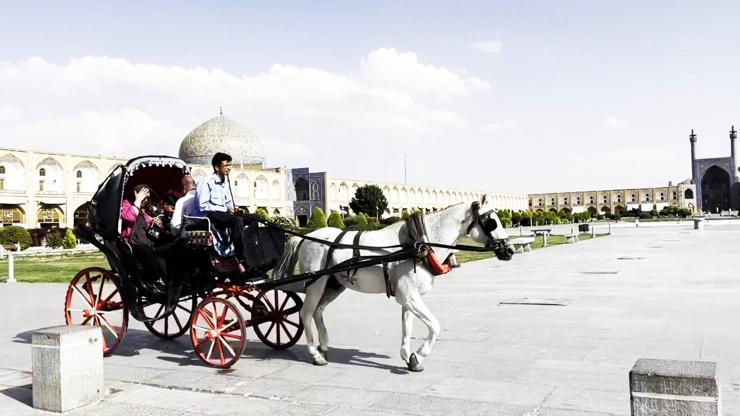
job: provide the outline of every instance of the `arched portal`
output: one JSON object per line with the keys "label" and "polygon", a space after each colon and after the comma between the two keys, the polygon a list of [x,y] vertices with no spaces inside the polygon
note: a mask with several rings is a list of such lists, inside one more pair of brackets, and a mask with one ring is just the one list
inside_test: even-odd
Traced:
{"label": "arched portal", "polygon": [[727,171],[715,165],[709,168],[703,176],[701,182],[702,204],[702,209],[709,212],[717,212],[730,209],[730,178]]}
{"label": "arched portal", "polygon": [[299,201],[309,200],[309,185],[307,180],[303,178],[298,178],[295,182],[296,199]]}

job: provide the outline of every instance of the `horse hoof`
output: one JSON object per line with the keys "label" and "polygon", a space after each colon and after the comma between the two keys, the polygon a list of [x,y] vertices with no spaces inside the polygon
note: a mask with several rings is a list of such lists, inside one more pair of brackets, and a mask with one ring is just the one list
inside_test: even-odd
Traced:
{"label": "horse hoof", "polygon": [[318,366],[323,366],[327,365],[327,361],[323,357],[319,358],[320,357],[314,357],[312,361],[313,365]]}
{"label": "horse hoof", "polygon": [[319,352],[324,359],[324,360],[328,361],[328,350],[319,350]]}
{"label": "horse hoof", "polygon": [[424,370],[423,365],[419,362],[415,353],[412,353],[407,364],[408,370],[412,372],[420,372]]}

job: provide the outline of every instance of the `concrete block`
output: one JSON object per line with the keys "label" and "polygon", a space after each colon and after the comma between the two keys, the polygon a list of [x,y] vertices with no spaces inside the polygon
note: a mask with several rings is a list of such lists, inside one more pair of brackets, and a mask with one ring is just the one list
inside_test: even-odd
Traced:
{"label": "concrete block", "polygon": [[57,412],[63,412],[99,401],[104,394],[103,357],[102,334],[99,327],[78,325],[62,326],[40,329],[32,334],[33,408]]}
{"label": "concrete block", "polygon": [[629,374],[631,397],[631,416],[667,416],[671,415],[694,416],[718,416],[720,412],[719,387],[716,377],[716,363],[711,362],[648,359],[643,358],[636,362]]}
{"label": "concrete block", "polygon": [[694,223],[694,229],[697,230],[704,230],[704,226],[706,222],[707,221],[703,218],[695,218],[693,219]]}

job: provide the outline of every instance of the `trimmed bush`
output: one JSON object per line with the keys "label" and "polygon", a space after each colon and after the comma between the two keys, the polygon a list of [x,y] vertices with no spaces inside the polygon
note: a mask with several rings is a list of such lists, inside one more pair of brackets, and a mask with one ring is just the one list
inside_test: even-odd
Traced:
{"label": "trimmed bush", "polygon": [[292,219],[285,217],[277,215],[270,217],[269,221],[277,225],[287,229],[295,230],[295,224]]}
{"label": "trimmed bush", "polygon": [[46,239],[47,247],[54,248],[59,248],[63,246],[64,234],[60,229],[52,229],[47,235]]}
{"label": "trimmed bush", "polygon": [[332,211],[327,221],[327,226],[337,228],[342,230],[346,227],[341,215],[338,211]]}
{"label": "trimmed bush", "polygon": [[263,208],[258,208],[255,212],[256,215],[260,216],[263,220],[268,221],[269,219],[269,214],[267,210]]}
{"label": "trimmed bush", "polygon": [[62,246],[66,249],[71,249],[76,247],[78,243],[77,239],[72,229],[67,227],[64,237],[62,241]]}
{"label": "trimmed bush", "polygon": [[26,249],[32,244],[32,239],[30,234],[25,228],[18,226],[11,226],[7,227],[0,228],[0,244],[12,244],[19,243],[22,251]]}
{"label": "trimmed bush", "polygon": [[327,218],[325,214],[321,208],[317,207],[314,210],[313,214],[309,220],[308,224],[308,228],[313,229],[317,229],[327,227]]}
{"label": "trimmed bush", "polygon": [[358,216],[357,214],[357,225],[360,230],[366,230],[368,227],[368,218],[367,216],[363,214],[359,214]]}

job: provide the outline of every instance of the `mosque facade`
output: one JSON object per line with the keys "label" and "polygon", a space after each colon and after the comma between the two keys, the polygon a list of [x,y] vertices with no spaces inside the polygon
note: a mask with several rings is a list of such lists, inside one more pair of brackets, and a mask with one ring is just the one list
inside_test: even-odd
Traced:
{"label": "mosque facade", "polygon": [[[235,204],[252,212],[261,207],[271,214],[291,217],[303,224],[317,206],[327,212],[335,210],[350,214],[349,203],[358,187],[373,184],[381,188],[390,204],[386,215],[400,215],[403,209],[419,209],[430,213],[455,203],[472,201],[487,193],[498,209],[527,210],[527,195],[477,191],[340,178],[331,177],[328,172],[313,172],[306,168],[267,167],[265,154],[260,138],[233,119],[220,115],[195,127],[181,142],[178,155],[190,165],[193,177],[199,182],[213,173],[209,162],[216,151],[231,154],[233,166],[230,178]],[[101,156],[68,154],[9,148],[0,148],[0,218],[3,226],[18,225],[28,228],[69,227],[87,218],[87,204],[97,189],[98,185],[116,166],[126,163],[127,159]]]}
{"label": "mosque facade", "polygon": [[729,133],[730,143],[730,156],[703,158],[696,158],[696,144],[699,136],[692,129],[689,135],[691,154],[691,177],[676,184],[670,182],[666,185],[641,188],[561,192],[528,194],[528,208],[534,211],[543,210],[558,212],[564,208],[574,213],[588,211],[593,214],[617,214],[635,209],[644,211],[659,210],[667,206],[674,206],[690,209],[694,212],[714,213],[735,212],[740,211],[740,180],[735,155],[735,142],[737,138],[737,132],[733,125]]}

